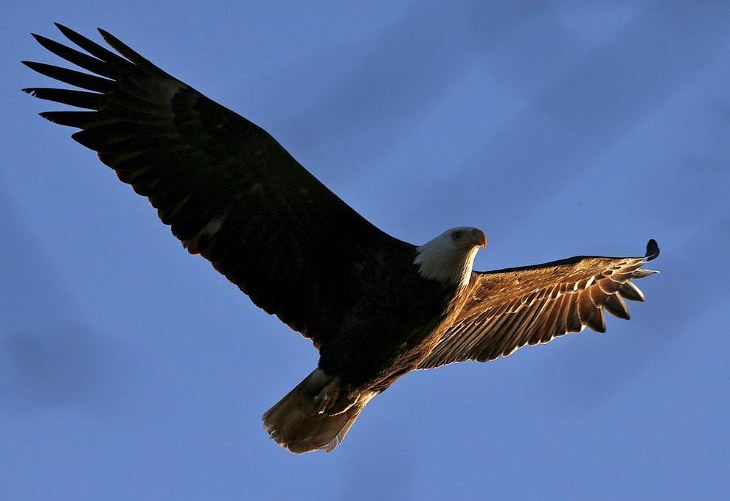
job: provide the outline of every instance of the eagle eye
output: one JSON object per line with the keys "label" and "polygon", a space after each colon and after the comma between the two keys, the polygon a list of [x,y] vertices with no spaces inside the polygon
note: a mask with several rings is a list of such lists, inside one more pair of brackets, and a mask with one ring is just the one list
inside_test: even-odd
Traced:
{"label": "eagle eye", "polygon": [[461,233],[460,231],[456,231],[452,233],[452,238],[454,241],[458,241],[461,237]]}

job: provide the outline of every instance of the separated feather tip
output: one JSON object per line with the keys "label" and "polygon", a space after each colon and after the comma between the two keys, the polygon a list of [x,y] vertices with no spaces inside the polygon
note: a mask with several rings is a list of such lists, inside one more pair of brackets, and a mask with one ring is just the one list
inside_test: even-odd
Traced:
{"label": "separated feather tip", "polygon": [[647,262],[654,259],[660,254],[660,250],[657,243],[654,239],[650,239],[647,244],[645,258]]}

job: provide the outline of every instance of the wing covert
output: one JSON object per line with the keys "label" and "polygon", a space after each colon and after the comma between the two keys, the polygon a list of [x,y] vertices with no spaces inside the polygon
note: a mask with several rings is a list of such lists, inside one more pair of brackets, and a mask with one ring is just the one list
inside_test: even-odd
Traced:
{"label": "wing covert", "polygon": [[40,114],[51,122],[82,129],[71,136],[79,143],[98,152],[99,159],[114,170],[121,181],[131,185],[136,192],[148,198],[161,219],[192,254],[199,253],[262,308],[320,345],[338,324],[341,312],[357,293],[356,285],[364,264],[413,247],[382,232],[337,197],[303,167],[265,131],[158,68],[107,32],[99,30],[105,40],[120,56],[67,28],[57,24],[61,32],[85,53],[38,35],[33,35],[44,48],[87,72],[34,62],[22,62],[35,71],[80,89],[31,88],[23,90],[35,96],[86,110],[45,112]]}

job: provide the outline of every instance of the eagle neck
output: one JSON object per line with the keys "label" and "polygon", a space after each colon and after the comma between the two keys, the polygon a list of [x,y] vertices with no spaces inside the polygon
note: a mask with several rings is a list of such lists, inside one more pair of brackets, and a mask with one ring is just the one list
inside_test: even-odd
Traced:
{"label": "eagle neck", "polygon": [[418,273],[423,278],[440,282],[445,285],[455,285],[459,289],[464,289],[469,285],[472,273],[473,264],[479,247],[457,248],[443,245],[438,241],[432,241],[417,248],[414,264],[418,266]]}

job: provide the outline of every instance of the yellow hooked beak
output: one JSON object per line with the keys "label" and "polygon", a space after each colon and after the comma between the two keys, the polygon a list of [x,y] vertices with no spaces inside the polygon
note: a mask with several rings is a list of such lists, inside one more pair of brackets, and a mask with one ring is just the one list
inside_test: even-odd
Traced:
{"label": "yellow hooked beak", "polygon": [[486,240],[486,236],[483,231],[480,230],[475,228],[471,230],[472,235],[474,238],[476,243],[477,243],[485,249],[486,249],[487,242]]}

